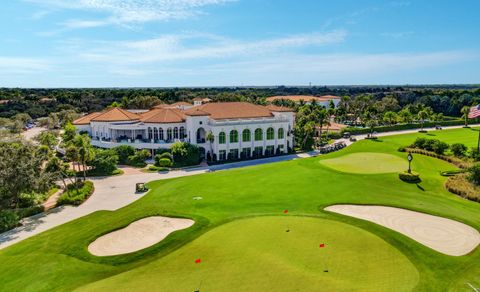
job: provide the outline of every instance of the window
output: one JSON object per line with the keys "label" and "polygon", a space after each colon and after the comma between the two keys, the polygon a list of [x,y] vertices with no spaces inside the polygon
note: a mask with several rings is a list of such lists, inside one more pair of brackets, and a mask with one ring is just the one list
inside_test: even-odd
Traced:
{"label": "window", "polygon": [[178,139],[179,137],[179,132],[178,127],[175,127],[173,131],[173,133],[174,139]]}
{"label": "window", "polygon": [[251,154],[251,148],[243,148],[241,153],[241,157],[244,158],[250,158]]}
{"label": "window", "polygon": [[242,136],[242,141],[245,142],[250,142],[251,140],[251,133],[249,129],[245,129],[244,131],[243,129]]}
{"label": "window", "polygon": [[235,160],[238,159],[239,151],[238,149],[231,149],[229,155],[229,159]]}
{"label": "window", "polygon": [[158,134],[159,132],[158,140],[162,140],[163,142],[164,138],[164,132],[162,128],[158,128]]}
{"label": "window", "polygon": [[225,144],[226,142],[226,136],[225,132],[220,132],[219,135],[219,144]]}
{"label": "window", "polygon": [[274,155],[274,146],[267,146],[265,150],[265,155],[269,156]]}
{"label": "window", "polygon": [[172,128],[168,128],[167,131],[167,140],[170,141],[171,141],[173,137],[172,132]]}
{"label": "window", "polygon": [[258,128],[255,131],[255,141],[259,141],[263,140],[263,133],[262,129]]}
{"label": "window", "polygon": [[219,160],[226,160],[226,150],[220,150],[219,153]]}
{"label": "window", "polygon": [[257,147],[255,147],[254,150],[254,156],[257,157],[262,156],[263,154],[263,147],[259,146]]}
{"label": "window", "polygon": [[148,127],[148,139],[151,140],[153,139],[153,132],[151,127]]}
{"label": "window", "polygon": [[180,139],[184,139],[186,138],[185,127],[181,126],[183,127],[180,127]]}
{"label": "window", "polygon": [[274,129],[272,128],[268,128],[267,131],[267,140],[273,140],[274,138]]}
{"label": "window", "polygon": [[159,140],[158,132],[157,128],[154,128],[153,130],[154,136],[154,140]]}
{"label": "window", "polygon": [[238,131],[236,130],[232,130],[230,133],[230,143],[238,143]]}
{"label": "window", "polygon": [[284,130],[283,128],[279,128],[278,131],[278,139],[284,139]]}

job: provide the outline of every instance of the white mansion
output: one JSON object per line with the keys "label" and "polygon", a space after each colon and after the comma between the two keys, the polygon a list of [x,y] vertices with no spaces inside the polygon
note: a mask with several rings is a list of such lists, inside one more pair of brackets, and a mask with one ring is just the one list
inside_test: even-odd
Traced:
{"label": "white mansion", "polygon": [[[126,110],[119,108],[111,108],[103,112],[92,113],[77,119],[74,123],[78,131],[88,132],[92,139],[92,145],[103,148],[111,148],[121,145],[130,145],[138,149],[148,149],[152,151],[163,148],[170,148],[173,143],[180,141],[188,142],[199,147],[203,157],[212,158],[216,160],[243,159],[287,153],[289,149],[293,148],[293,131],[295,116],[293,110],[287,108],[270,105],[264,106],[244,102],[204,103],[199,98],[194,105],[183,102],[176,103],[171,105],[159,105],[147,111],[131,110]],[[213,134],[213,140],[209,139]]]}

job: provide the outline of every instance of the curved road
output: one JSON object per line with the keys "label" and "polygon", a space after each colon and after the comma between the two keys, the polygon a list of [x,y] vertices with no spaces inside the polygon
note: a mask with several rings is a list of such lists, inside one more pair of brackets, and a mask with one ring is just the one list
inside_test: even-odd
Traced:
{"label": "curved road", "polygon": [[[0,249],[4,248],[25,239],[60,225],[100,210],[116,210],[129,204],[141,198],[144,194],[135,194],[135,184],[139,182],[146,182],[157,180],[188,176],[210,172],[263,164],[317,156],[319,152],[314,151],[307,153],[297,154],[225,164],[221,165],[201,167],[174,171],[166,173],[144,173],[132,168],[123,168],[125,174],[120,176],[107,177],[101,178],[91,178],[95,186],[95,192],[85,203],[78,207],[64,206],[53,209],[45,213],[40,214],[24,219],[21,226],[1,234],[0,235]],[[402,134],[415,133],[419,129],[379,133],[378,137]],[[463,126],[450,126],[443,129],[451,129],[460,128]],[[367,135],[359,135],[355,137],[359,140],[364,139]],[[350,141],[343,139],[338,140],[343,141],[350,145]]]}

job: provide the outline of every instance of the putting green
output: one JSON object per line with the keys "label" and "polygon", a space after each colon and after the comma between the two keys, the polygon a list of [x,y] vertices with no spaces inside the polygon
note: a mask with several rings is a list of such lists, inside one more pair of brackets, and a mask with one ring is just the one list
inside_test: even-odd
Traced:
{"label": "putting green", "polygon": [[331,168],[339,171],[351,173],[368,174],[399,172],[408,168],[407,160],[394,155],[381,153],[365,152],[358,152],[331,159],[320,160],[320,163]]}
{"label": "putting green", "polygon": [[[363,291],[411,291],[420,279],[417,270],[403,254],[377,236],[356,227],[335,221],[309,217],[276,216],[244,219],[225,224],[208,232],[187,245],[164,257],[133,270],[84,286],[79,290],[100,291],[117,290],[120,286],[123,291],[137,290],[148,291],[152,290],[165,291],[285,291],[344,291],[350,290]],[[319,248],[323,242],[325,247]],[[201,262],[195,263],[198,258]]]}

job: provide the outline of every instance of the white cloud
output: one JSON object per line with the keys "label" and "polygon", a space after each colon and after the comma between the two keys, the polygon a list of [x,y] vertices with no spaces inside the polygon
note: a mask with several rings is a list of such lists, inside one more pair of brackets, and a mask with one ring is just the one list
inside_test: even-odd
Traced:
{"label": "white cloud", "polygon": [[76,28],[93,27],[93,25],[82,25],[82,22],[92,24],[114,24],[125,25],[155,21],[161,21],[186,18],[201,13],[201,8],[206,6],[222,4],[236,0],[26,0],[50,8],[92,11],[108,15],[107,17],[100,20],[70,20],[75,24],[80,24],[76,26],[70,24],[70,28]]}
{"label": "white cloud", "polygon": [[19,74],[26,74],[42,72],[47,71],[51,68],[51,62],[47,60],[43,59],[30,58],[16,57],[4,57],[0,56],[0,75]]}
{"label": "white cloud", "polygon": [[79,57],[87,61],[112,63],[121,64],[133,64],[159,62],[167,62],[197,59],[212,59],[227,58],[243,56],[248,56],[252,57],[259,56],[269,53],[313,46],[320,46],[343,42],[346,36],[346,32],[341,30],[324,33],[301,34],[266,40],[252,41],[223,38],[215,35],[201,34],[189,34],[167,35],[152,39],[137,41],[113,42],[101,42],[79,45],[74,48]]}

